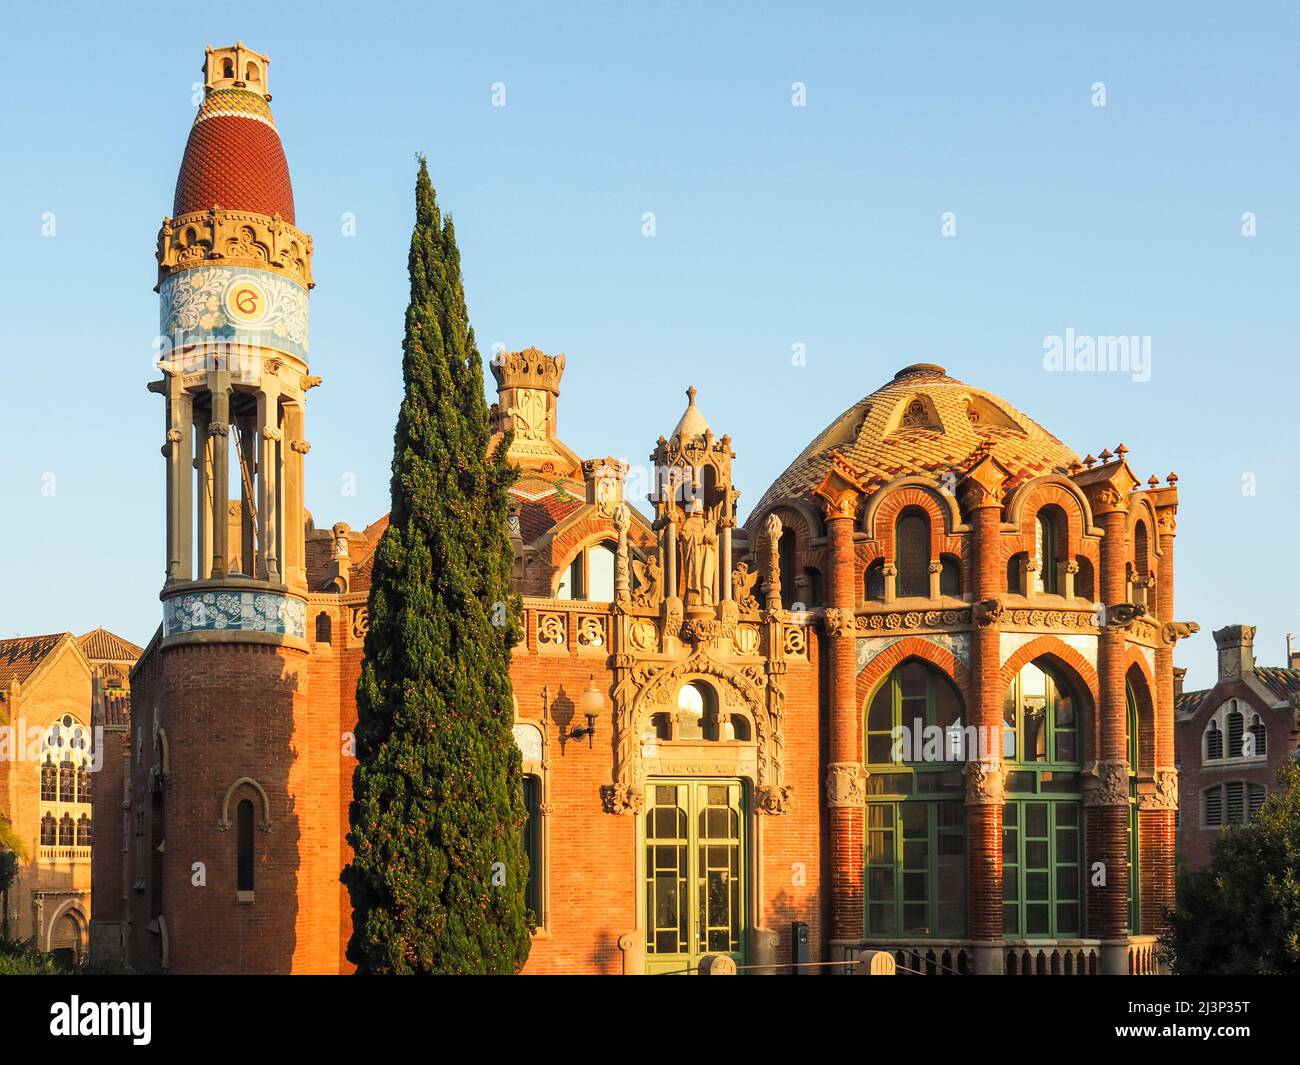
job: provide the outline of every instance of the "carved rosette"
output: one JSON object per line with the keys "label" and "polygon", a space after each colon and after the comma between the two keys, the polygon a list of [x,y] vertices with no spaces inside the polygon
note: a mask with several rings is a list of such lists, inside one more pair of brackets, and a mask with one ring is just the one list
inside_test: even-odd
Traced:
{"label": "carved rosette", "polygon": [[1122,805],[1127,806],[1129,802],[1128,770],[1126,762],[1115,760],[1099,760],[1085,770],[1084,804],[1089,807]]}
{"label": "carved rosette", "polygon": [[1004,762],[998,761],[970,761],[963,771],[966,778],[966,793],[965,800],[967,805],[1003,805],[1007,768]]}
{"label": "carved rosette", "polygon": [[1176,810],[1178,806],[1178,777],[1177,770],[1173,768],[1157,768],[1154,773],[1155,787],[1154,793],[1139,796],[1139,810]]}
{"label": "carved rosette", "polygon": [[857,808],[862,806],[866,799],[866,772],[861,764],[855,762],[829,763],[827,768],[826,787],[826,802],[828,808]]}

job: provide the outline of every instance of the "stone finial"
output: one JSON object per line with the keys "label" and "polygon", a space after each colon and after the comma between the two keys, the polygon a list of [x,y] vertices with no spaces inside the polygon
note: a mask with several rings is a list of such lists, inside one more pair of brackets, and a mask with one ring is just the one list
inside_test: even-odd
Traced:
{"label": "stone finial", "polygon": [[559,394],[559,385],[565,368],[566,356],[562,354],[553,356],[547,355],[534,346],[517,352],[502,352],[492,358],[490,366],[499,391],[514,388],[539,389],[555,395]]}
{"label": "stone finial", "polygon": [[1104,464],[1108,463],[1111,459],[1115,457],[1113,453],[1108,449],[1103,449],[1100,453],[1099,457],[1100,461]]}
{"label": "stone finial", "polygon": [[1090,453],[1083,460],[1083,465],[1087,468],[1091,468],[1098,462],[1097,458]]}

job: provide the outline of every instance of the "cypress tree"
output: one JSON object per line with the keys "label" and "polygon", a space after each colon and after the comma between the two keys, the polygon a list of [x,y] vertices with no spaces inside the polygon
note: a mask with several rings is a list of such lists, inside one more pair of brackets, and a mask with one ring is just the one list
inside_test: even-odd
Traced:
{"label": "cypress tree", "polygon": [[516,472],[506,464],[504,444],[491,455],[482,362],[469,324],[453,224],[441,217],[425,159],[421,156],[416,186],[416,219],[409,251],[410,292],[403,351],[404,396],[395,433],[390,521],[375,554],[363,668],[358,687],[357,756],[349,838],[355,857],[343,874],[355,910],[348,956],[363,973],[513,973],[528,957],[530,920],[525,904],[527,869],[520,755],[513,741],[509,649],[517,631],[518,602],[508,594],[513,557],[506,525],[508,490]]}

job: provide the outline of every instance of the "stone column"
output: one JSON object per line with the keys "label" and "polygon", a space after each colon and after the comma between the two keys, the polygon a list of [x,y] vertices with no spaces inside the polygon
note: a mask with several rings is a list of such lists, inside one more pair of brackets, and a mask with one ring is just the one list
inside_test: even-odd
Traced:
{"label": "stone column", "polygon": [[210,471],[211,491],[211,538],[212,550],[210,574],[213,579],[222,579],[228,574],[229,546],[229,454],[230,398],[229,374],[225,371],[217,371],[212,375],[216,380],[216,386],[211,390],[212,402],[212,413],[208,428],[212,454]]}
{"label": "stone column", "polygon": [[193,506],[192,495],[194,479],[193,456],[193,406],[191,396],[183,389],[179,376],[173,375],[168,378],[167,442],[162,451],[167,459],[167,585],[193,580]]}
{"label": "stone column", "polygon": [[720,564],[719,569],[720,597],[723,602],[730,601],[733,595],[732,584],[732,526],[728,524],[720,530]]}
{"label": "stone column", "polygon": [[260,451],[256,481],[259,542],[258,575],[272,583],[281,583],[280,558],[281,554],[279,513],[280,509],[280,490],[279,481],[281,429],[279,422],[279,389],[276,381],[264,379],[264,383],[257,396],[257,439]]}
{"label": "stone column", "polygon": [[285,403],[283,431],[288,442],[287,452],[283,452],[285,464],[283,486],[285,513],[282,535],[284,543],[284,577],[287,584],[300,590],[306,587],[305,549],[304,459],[311,446],[304,438],[304,408],[299,402]]}
{"label": "stone column", "polygon": [[769,515],[764,524],[764,531],[768,540],[767,567],[767,585],[765,590],[766,610],[771,611],[779,611],[782,607],[782,595],[779,550],[779,542],[783,529],[783,525],[779,516],[774,513]]}
{"label": "stone column", "polygon": [[[1098,495],[1094,513],[1104,533],[1100,554],[1100,595],[1106,611],[1098,645],[1098,716],[1100,733],[1096,743],[1090,781],[1085,784],[1088,926],[1089,935],[1102,940],[1102,974],[1127,973],[1129,783],[1127,751],[1126,660],[1126,629],[1114,615],[1114,607],[1124,603],[1127,590],[1127,511],[1124,497],[1112,486],[1106,486]],[[1105,868],[1105,886],[1093,886],[1092,871],[1100,861]]]}
{"label": "stone column", "polygon": [[[997,611],[977,612],[971,634],[972,686],[968,711],[982,747],[966,766],[969,934],[975,942],[973,961],[976,973],[993,974],[1003,972],[1001,941],[1003,937],[1002,890],[1002,835],[1004,788],[1001,732],[1004,696],[1001,683],[1000,634]],[[966,496],[972,540],[972,588],[974,602],[997,601],[1003,592],[1004,573],[999,570],[1002,499],[1001,478],[990,468],[971,478]]]}
{"label": "stone column", "polygon": [[197,579],[204,580],[211,578],[212,554],[213,505],[212,498],[212,463],[213,445],[209,430],[210,412],[196,412],[194,420],[194,449],[193,464],[196,472],[197,502],[195,509],[197,524],[196,539]]}

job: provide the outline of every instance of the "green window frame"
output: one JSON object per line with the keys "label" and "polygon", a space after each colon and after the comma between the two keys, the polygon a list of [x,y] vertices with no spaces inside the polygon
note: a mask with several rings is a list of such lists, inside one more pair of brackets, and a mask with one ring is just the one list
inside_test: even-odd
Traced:
{"label": "green window frame", "polygon": [[1137,796],[1137,772],[1139,761],[1139,725],[1136,693],[1129,682],[1126,686],[1126,732],[1129,785],[1128,861],[1129,867],[1128,930],[1131,935],[1140,934],[1141,917],[1140,848],[1140,829]]}
{"label": "green window frame", "polygon": [[705,953],[724,953],[743,963],[747,915],[746,808],[744,786],[739,780],[657,780],[647,784],[644,820],[644,878],[648,971],[675,972],[694,965]]}
{"label": "green window frame", "polygon": [[867,896],[866,933],[868,937],[964,938],[967,925],[967,857],[965,805],[957,801],[907,801],[867,803]]}
{"label": "green window frame", "polygon": [[1017,938],[1079,938],[1083,933],[1083,810],[1081,801],[1043,798],[1007,801],[1003,810],[1003,924],[1005,936]]}
{"label": "green window frame", "polygon": [[[866,713],[866,761],[870,766],[913,767],[920,771],[941,771],[963,763],[969,734],[963,728],[964,707],[956,686],[941,672],[917,659],[909,659],[894,668],[869,700]],[[938,761],[927,760],[924,731],[933,727],[943,729],[939,752],[942,756]],[[916,734],[919,721],[922,734],[919,745]],[[912,757],[919,751],[922,759]]]}
{"label": "green window frame", "polygon": [[1057,767],[1078,769],[1081,765],[1081,708],[1069,685],[1060,679],[1053,669],[1028,662],[1013,679],[1004,699],[1003,732],[1003,759],[1007,762],[1045,768]]}
{"label": "green window frame", "polygon": [[526,818],[523,830],[523,841],[528,867],[525,895],[525,903],[535,922],[541,924],[541,817],[540,813],[541,797],[541,778],[534,774],[525,774],[523,778],[523,792]]}

